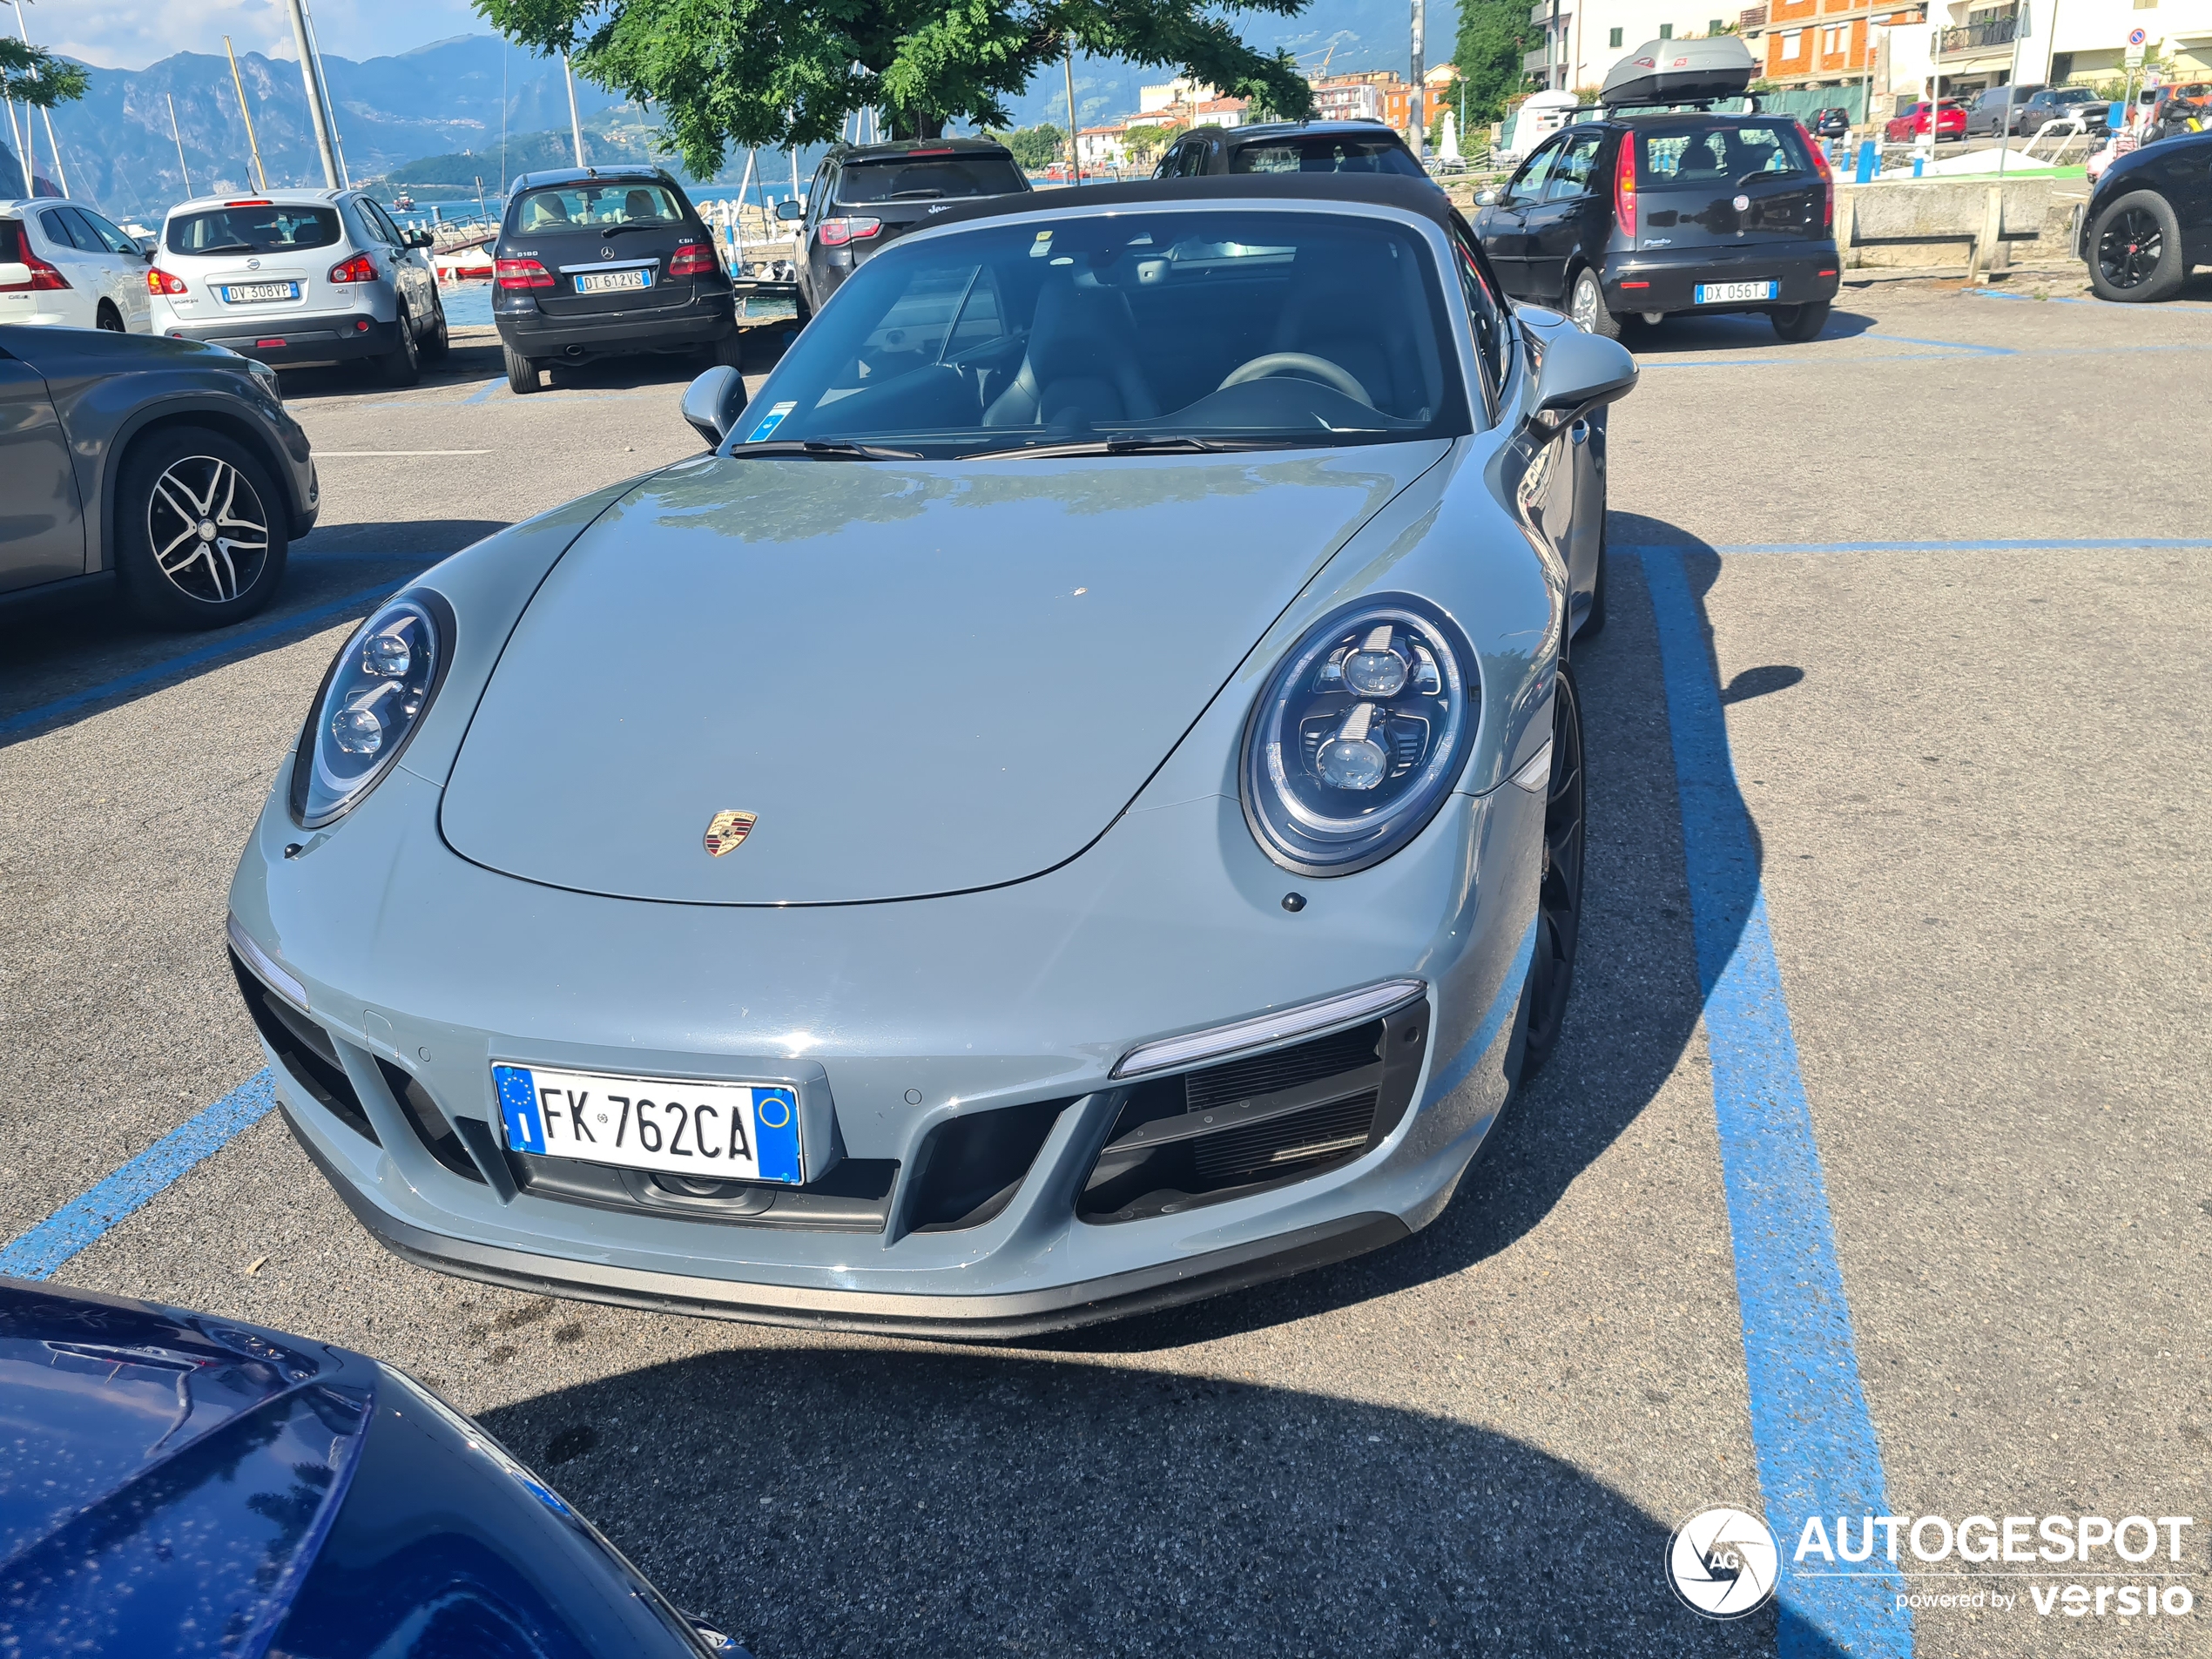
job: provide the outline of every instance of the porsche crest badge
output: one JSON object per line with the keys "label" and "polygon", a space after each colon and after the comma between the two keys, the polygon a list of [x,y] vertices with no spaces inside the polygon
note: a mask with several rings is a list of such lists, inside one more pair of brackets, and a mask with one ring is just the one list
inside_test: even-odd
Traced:
{"label": "porsche crest badge", "polygon": [[705,849],[712,856],[718,857],[743,844],[757,820],[757,814],[752,812],[725,810],[716,813],[706,829],[704,838]]}

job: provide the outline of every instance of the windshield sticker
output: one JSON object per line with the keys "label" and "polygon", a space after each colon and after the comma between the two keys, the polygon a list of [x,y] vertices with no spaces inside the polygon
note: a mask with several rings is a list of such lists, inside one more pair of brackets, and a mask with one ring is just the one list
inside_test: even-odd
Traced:
{"label": "windshield sticker", "polygon": [[1049,253],[1054,233],[1049,229],[1037,232],[1029,252],[1029,256],[1033,258],[1043,257]]}
{"label": "windshield sticker", "polygon": [[771,435],[782,421],[796,407],[796,401],[779,401],[772,407],[765,416],[753,430],[746,441],[750,442],[760,442]]}

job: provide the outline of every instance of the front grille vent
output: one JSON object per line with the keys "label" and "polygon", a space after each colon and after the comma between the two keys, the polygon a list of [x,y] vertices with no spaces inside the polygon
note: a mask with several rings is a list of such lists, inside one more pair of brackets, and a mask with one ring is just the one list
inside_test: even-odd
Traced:
{"label": "front grille vent", "polygon": [[1170,1214],[1312,1177],[1366,1155],[1393,1131],[1409,1105],[1425,1049],[1428,1009],[1425,998],[1366,1024],[1177,1076],[1149,1080],[1131,1089],[1077,1200],[1078,1217],[1094,1222],[1120,1222]]}
{"label": "front grille vent", "polygon": [[348,1129],[375,1144],[379,1140],[354,1089],[342,1069],[334,1044],[325,1029],[271,990],[244,965],[234,950],[229,954],[240,993],[256,1028],[293,1080]]}

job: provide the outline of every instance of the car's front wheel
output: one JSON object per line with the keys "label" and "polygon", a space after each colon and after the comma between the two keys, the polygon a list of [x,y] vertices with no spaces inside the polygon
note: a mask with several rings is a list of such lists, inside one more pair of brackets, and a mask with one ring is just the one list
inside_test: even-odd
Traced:
{"label": "car's front wheel", "polygon": [[2144,190],[2123,195],[2101,212],[2091,228],[2089,272],[2093,290],[2104,300],[2121,302],[2153,302],[2166,299],[2181,287],[2188,273],[2179,223],[2171,204],[2157,192]]}
{"label": "car's front wheel", "polygon": [[1593,268],[1585,267],[1577,273],[1572,290],[1569,314],[1573,321],[1585,332],[1616,341],[1622,333],[1621,320],[1608,309],[1599,280]]}
{"label": "car's front wheel", "polygon": [[537,392],[541,386],[539,365],[534,361],[518,353],[511,344],[503,347],[505,366],[510,390],[515,395],[524,395]]}
{"label": "car's front wheel", "polygon": [[1543,853],[1534,946],[1522,999],[1520,1079],[1535,1076],[1557,1049],[1571,992],[1583,896],[1585,792],[1583,727],[1576,685],[1569,664],[1559,664],[1554,687],[1551,770],[1547,791],[1543,833]]}
{"label": "car's front wheel", "polygon": [[1803,343],[1817,338],[1829,319],[1832,308],[1830,302],[1809,302],[1797,305],[1775,307],[1768,314],[1777,334],[1784,342]]}
{"label": "car's front wheel", "polygon": [[283,497],[260,461],[232,438],[197,427],[175,427],[158,431],[138,442],[125,457],[116,495],[116,566],[132,608],[150,623],[172,627],[212,628],[238,621],[261,608],[281,581],[288,546]]}

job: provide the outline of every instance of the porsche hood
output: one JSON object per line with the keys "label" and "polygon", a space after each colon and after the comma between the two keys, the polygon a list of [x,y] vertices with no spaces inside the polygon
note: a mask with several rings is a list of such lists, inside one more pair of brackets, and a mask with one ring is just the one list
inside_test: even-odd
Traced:
{"label": "porsche hood", "polygon": [[589,529],[553,570],[521,617],[477,709],[443,797],[442,832],[462,857],[530,880],[608,895],[683,902],[762,905],[860,902],[951,893],[1019,880],[1069,860],[1105,832],[1281,611],[1355,530],[1445,452],[1434,441],[1292,454],[897,464],[705,458],[651,478]]}

